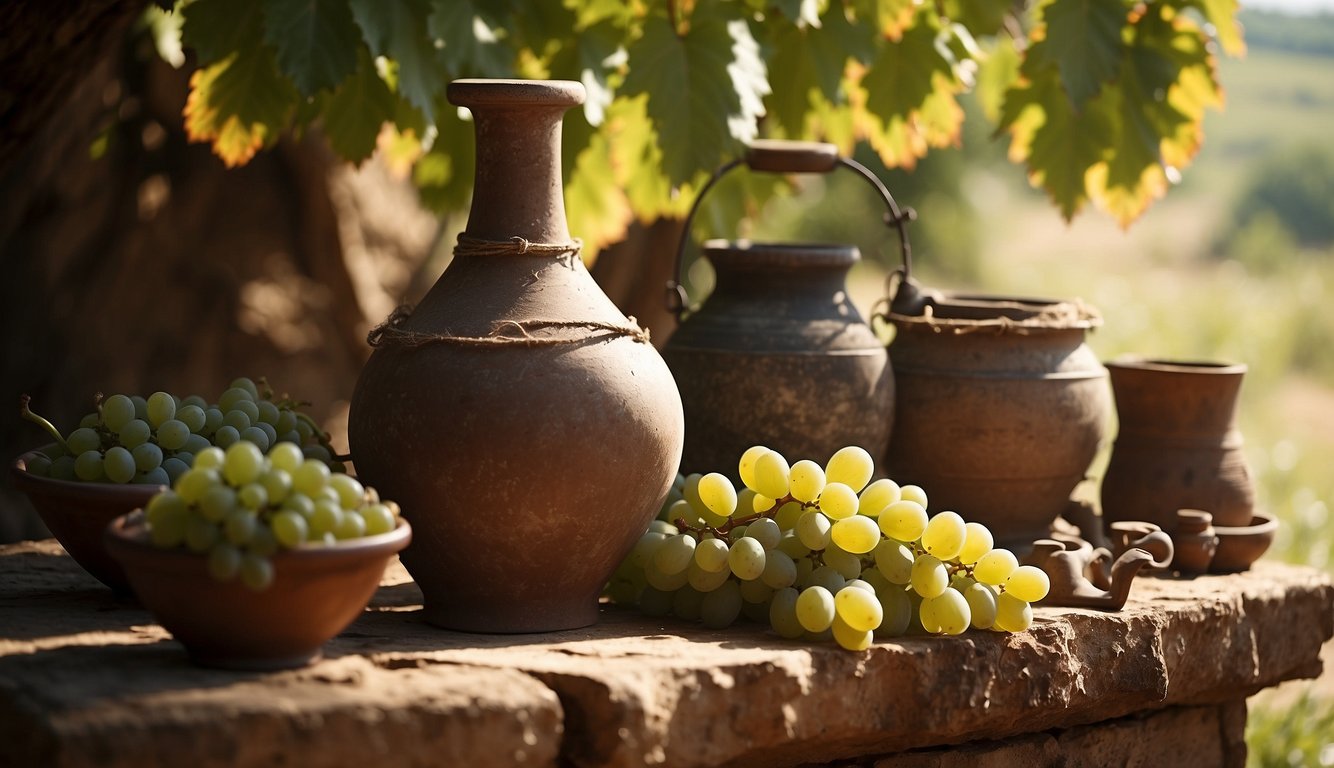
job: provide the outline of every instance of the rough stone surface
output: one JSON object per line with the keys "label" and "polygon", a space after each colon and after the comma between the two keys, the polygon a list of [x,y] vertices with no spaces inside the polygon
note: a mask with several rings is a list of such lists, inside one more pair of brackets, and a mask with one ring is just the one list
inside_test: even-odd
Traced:
{"label": "rough stone surface", "polygon": [[217,765],[347,765],[391,754],[404,765],[771,766],[816,764],[946,746],[999,740],[1035,756],[1073,748],[1098,755],[1110,743],[1142,742],[1126,764],[1169,764],[1177,743],[1162,739],[1173,727],[1212,730],[1224,766],[1243,758],[1244,697],[1284,680],[1320,674],[1320,647],[1334,632],[1334,590],[1327,575],[1310,569],[1264,563],[1245,575],[1139,579],[1124,611],[1113,614],[1073,609],[1038,609],[1035,627],[1019,636],[975,631],[956,638],[915,638],[878,643],[864,653],[783,641],[753,624],[717,631],[606,606],[594,628],[541,635],[474,635],[435,630],[420,619],[420,593],[401,568],[392,566],[372,606],[349,630],[326,645],[326,659],[305,670],[271,674],[220,672],[192,667],[179,646],[139,606],[117,602],[48,542],[0,547],[0,735],[18,765],[161,765],[182,754],[219,755]]}
{"label": "rough stone surface", "polygon": [[1220,706],[1176,707],[1089,726],[1012,738],[1004,741],[975,743],[952,749],[935,749],[902,753],[878,760],[845,765],[863,765],[869,768],[953,768],[964,764],[972,768],[1100,768],[1111,765],[1146,768],[1161,766],[1216,766],[1220,768],[1243,768],[1246,760],[1246,747],[1241,738],[1245,726],[1246,704],[1234,702]]}

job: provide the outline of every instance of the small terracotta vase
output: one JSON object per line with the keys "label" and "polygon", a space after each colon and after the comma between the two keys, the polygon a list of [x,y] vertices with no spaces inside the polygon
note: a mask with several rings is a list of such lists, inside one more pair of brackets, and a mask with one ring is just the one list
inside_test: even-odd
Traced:
{"label": "small terracotta vase", "polygon": [[371,337],[379,343],[363,369],[351,402],[348,440],[358,476],[398,503],[415,529],[415,542],[400,558],[423,591],[425,620],[444,628],[483,632],[537,632],[582,627],[597,621],[599,593],[659,508],[677,472],[684,435],[680,397],[668,367],[641,330],[620,312],[588,274],[566,225],[560,162],[561,115],[585,97],[578,82],[461,80],[447,86],[450,102],[471,109],[477,140],[475,189],[468,224],[450,265],[411,315],[397,314]]}
{"label": "small terracotta vase", "polygon": [[1219,539],[1212,525],[1212,515],[1204,510],[1183,509],[1177,511],[1177,523],[1172,534],[1172,538],[1175,551],[1172,567],[1182,573],[1201,574],[1207,571],[1218,547]]}
{"label": "small terracotta vase", "polygon": [[1254,482],[1243,452],[1243,438],[1236,426],[1236,405],[1246,366],[1233,364],[1125,359],[1108,363],[1119,428],[1101,487],[1102,510],[1105,521],[1146,520],[1170,530],[1175,527],[1177,509],[1201,509],[1210,511],[1215,525],[1244,527],[1252,518],[1255,494]]}

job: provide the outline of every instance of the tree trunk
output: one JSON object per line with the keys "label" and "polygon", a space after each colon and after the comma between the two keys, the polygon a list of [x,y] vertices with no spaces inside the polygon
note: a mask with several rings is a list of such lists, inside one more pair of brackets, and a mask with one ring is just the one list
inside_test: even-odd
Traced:
{"label": "tree trunk", "polygon": [[677,247],[684,227],[684,221],[679,219],[659,219],[648,225],[633,222],[624,240],[601,250],[592,269],[592,276],[623,312],[636,318],[641,326],[650,329],[653,342],[659,349],[675,329],[676,319],[666,308],[666,282],[671,279]]}
{"label": "tree trunk", "polygon": [[[227,170],[205,145],[188,144],[181,125],[190,68],[175,70],[159,60],[145,36],[134,35],[102,56],[38,132],[25,139],[4,128],[0,148],[23,139],[0,179],[0,269],[0,313],[6,330],[0,374],[0,445],[6,458],[46,441],[39,429],[16,418],[19,393],[33,395],[33,407],[67,432],[93,407],[95,392],[199,394],[213,401],[236,376],[267,377],[276,389],[313,402],[311,413],[327,425],[338,423],[366,354],[365,332],[391,309],[439,238],[438,219],[420,210],[408,185],[370,163],[358,173],[335,159],[315,132],[300,140],[285,139],[241,169]],[[0,501],[0,542],[40,534],[43,530],[6,477]],[[89,153],[100,133],[109,138],[99,158]]]}

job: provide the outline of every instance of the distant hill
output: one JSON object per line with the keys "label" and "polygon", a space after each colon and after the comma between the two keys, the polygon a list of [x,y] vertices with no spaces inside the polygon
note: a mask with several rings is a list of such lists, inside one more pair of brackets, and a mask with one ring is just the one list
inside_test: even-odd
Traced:
{"label": "distant hill", "polygon": [[1296,16],[1266,11],[1243,11],[1237,16],[1243,25],[1246,44],[1253,49],[1267,49],[1334,58],[1334,14],[1325,14],[1313,16]]}

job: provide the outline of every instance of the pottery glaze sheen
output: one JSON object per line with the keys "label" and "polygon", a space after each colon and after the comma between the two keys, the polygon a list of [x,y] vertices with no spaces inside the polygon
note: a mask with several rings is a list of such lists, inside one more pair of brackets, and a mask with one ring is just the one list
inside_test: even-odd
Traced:
{"label": "pottery glaze sheen", "polygon": [[[450,103],[472,110],[477,140],[475,191],[468,223],[453,261],[412,314],[390,319],[397,343],[379,344],[360,376],[351,406],[348,442],[361,479],[400,503],[416,534],[401,559],[423,591],[425,620],[444,628],[483,632],[530,632],[576,628],[596,622],[601,589],[657,511],[678,469],[683,439],[682,403],[670,372],[647,338],[602,292],[584,266],[567,230],[560,165],[561,116],[585,97],[581,84],[566,81],[460,80],[447,86]],[[512,238],[553,248],[528,248]]]}

